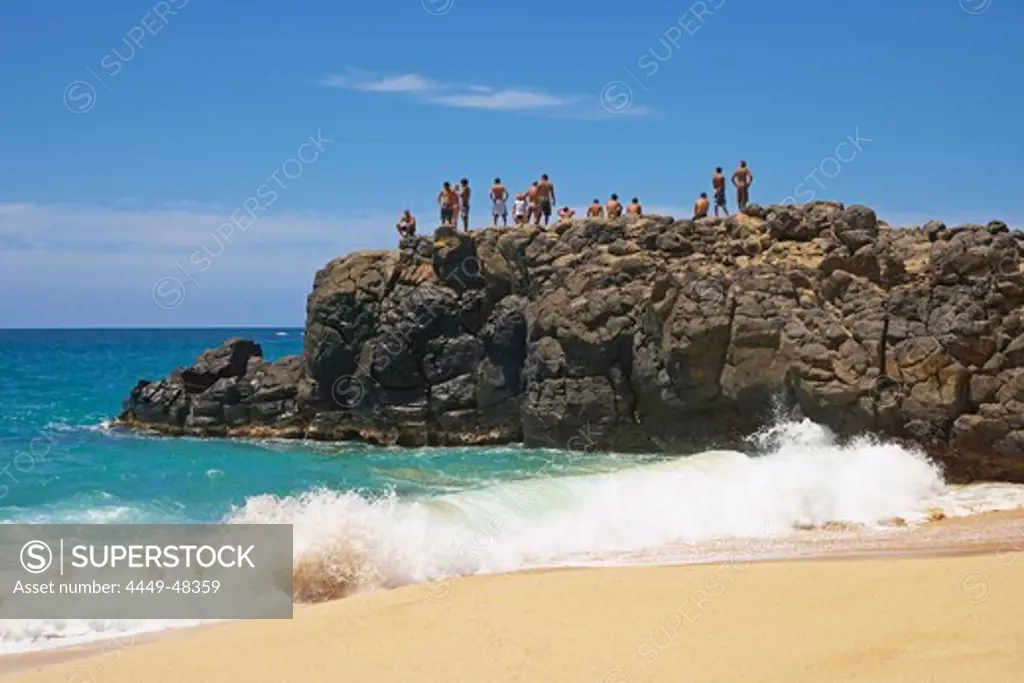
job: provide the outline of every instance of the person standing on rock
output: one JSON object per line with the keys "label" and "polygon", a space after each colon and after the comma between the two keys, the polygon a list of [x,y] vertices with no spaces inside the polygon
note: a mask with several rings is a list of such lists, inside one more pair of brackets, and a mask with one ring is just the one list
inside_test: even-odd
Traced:
{"label": "person standing on rock", "polygon": [[461,213],[460,185],[458,178],[450,184],[454,197],[454,201],[452,205],[453,217],[452,224],[457,230]]}
{"label": "person standing on rock", "polygon": [[[701,218],[705,218],[708,216],[709,204],[707,193],[701,193],[700,197],[696,201],[694,207],[694,220]],[[716,207],[716,217],[717,215],[717,205]],[[723,187],[723,194],[724,192],[724,185]]]}
{"label": "person standing on rock", "polygon": [[541,215],[543,215],[544,221],[544,226],[548,225],[554,204],[557,203],[554,185],[551,183],[547,174],[542,174],[541,179],[537,187],[537,199],[538,203],[537,222],[539,224]]}
{"label": "person standing on rock", "polygon": [[[724,176],[722,167],[717,167],[712,182],[714,194],[714,213],[717,218],[719,214],[720,207],[727,218],[730,215],[727,209],[726,186],[726,180]],[[706,193],[702,193],[702,197],[706,198]]]}
{"label": "person standing on rock", "polygon": [[527,222],[535,222],[539,224],[540,213],[539,212],[538,202],[539,182],[535,180],[534,182],[527,192],[528,210],[528,217]]}
{"label": "person standing on rock", "polygon": [[613,193],[610,198],[607,204],[607,217],[610,219],[621,218],[623,211],[623,206],[619,200],[618,195]]}
{"label": "person standing on rock", "polygon": [[588,209],[587,214],[587,218],[595,218],[604,216],[604,208],[596,197]]}
{"label": "person standing on rock", "polygon": [[507,190],[502,183],[500,177],[496,177],[489,195],[492,202],[492,211],[493,225],[497,226],[499,217],[503,219],[503,223],[507,228],[507,202],[509,194]]}
{"label": "person standing on rock", "polygon": [[440,208],[440,221],[442,225],[455,225],[454,216],[455,207],[458,201],[457,195],[449,182],[444,182],[441,192],[438,194],[437,201]]}
{"label": "person standing on rock", "polygon": [[416,230],[416,221],[409,209],[405,209],[396,227],[401,239],[407,237],[415,236]]}
{"label": "person standing on rock", "polygon": [[465,231],[469,232],[469,220],[470,204],[471,190],[467,178],[462,178],[460,182],[460,189],[459,193],[460,205],[460,212],[463,222]]}
{"label": "person standing on rock", "polygon": [[749,200],[749,189],[753,181],[753,174],[747,166],[746,162],[741,160],[738,168],[732,177],[732,181],[737,190],[737,195],[738,211],[742,213],[745,209]]}
{"label": "person standing on rock", "polygon": [[530,209],[526,193],[518,193],[513,208],[513,213],[515,224],[518,226],[524,225],[528,222],[530,214]]}

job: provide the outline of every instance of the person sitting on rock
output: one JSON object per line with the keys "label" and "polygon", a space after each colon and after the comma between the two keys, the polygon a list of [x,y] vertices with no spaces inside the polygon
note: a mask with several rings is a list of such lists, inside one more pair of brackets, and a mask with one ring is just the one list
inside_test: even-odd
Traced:
{"label": "person sitting on rock", "polygon": [[595,198],[592,203],[589,207],[587,211],[587,218],[598,217],[604,217],[604,208],[601,204],[599,200]]}
{"label": "person sitting on rock", "polygon": [[513,207],[513,214],[516,225],[524,225],[528,220],[530,209],[527,199],[527,195],[524,193],[520,193],[516,195],[516,200]]}
{"label": "person sitting on rock", "polygon": [[458,200],[457,195],[449,182],[444,182],[443,187],[437,198],[437,201],[440,208],[440,221],[442,225],[454,225],[454,213]]}
{"label": "person sitting on rock", "polygon": [[638,198],[634,197],[631,202],[626,209],[627,215],[637,217],[639,217],[643,215],[642,207],[639,202]]}
{"label": "person sitting on rock", "polygon": [[410,237],[415,236],[416,230],[416,221],[409,209],[405,209],[402,215],[396,226],[396,228],[401,238]]}
{"label": "person sitting on rock", "polygon": [[609,219],[621,218],[623,211],[623,207],[619,199],[617,194],[612,194],[610,199],[607,204],[607,215]]}
{"label": "person sitting on rock", "polygon": [[722,167],[717,167],[712,182],[714,193],[714,211],[716,218],[719,214],[719,207],[727,217],[730,215],[727,209],[726,186],[726,180],[724,176]]}
{"label": "person sitting on rock", "polygon": [[572,220],[575,215],[575,211],[568,206],[564,206],[559,212],[559,219],[563,222],[568,222]]}
{"label": "person sitting on rock", "polygon": [[[694,205],[694,220],[701,218],[705,218],[708,216],[709,204],[707,193],[701,193],[700,196]],[[717,214],[717,205],[716,207],[716,216]],[[724,192],[724,186],[723,188],[723,194]]]}
{"label": "person sitting on rock", "polygon": [[507,227],[507,217],[508,213],[507,209],[508,191],[501,182],[501,177],[496,177],[490,192],[490,198],[492,201],[492,209],[493,225],[497,226],[499,217],[503,220],[503,224]]}

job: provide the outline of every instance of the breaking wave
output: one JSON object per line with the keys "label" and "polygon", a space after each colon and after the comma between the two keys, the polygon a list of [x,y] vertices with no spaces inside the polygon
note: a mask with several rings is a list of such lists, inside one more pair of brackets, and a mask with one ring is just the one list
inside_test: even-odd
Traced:
{"label": "breaking wave", "polygon": [[957,516],[1024,506],[1024,486],[947,487],[938,468],[922,454],[899,445],[862,437],[841,445],[825,427],[807,421],[779,423],[756,436],[754,455],[733,451],[708,451],[698,455],[602,473],[573,476],[545,476],[415,499],[318,489],[294,497],[254,496],[227,517],[229,523],[285,523],[294,525],[294,588],[296,600],[304,603],[328,600],[371,589],[394,587],[457,575],[499,572],[553,565],[587,564],[647,549],[727,538],[781,537],[802,529],[840,524],[879,528],[895,519],[910,526],[940,516]]}

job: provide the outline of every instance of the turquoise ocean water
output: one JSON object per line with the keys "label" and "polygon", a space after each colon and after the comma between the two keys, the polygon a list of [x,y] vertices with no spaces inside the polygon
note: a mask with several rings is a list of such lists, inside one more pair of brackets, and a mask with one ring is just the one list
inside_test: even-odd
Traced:
{"label": "turquoise ocean water", "polygon": [[473,449],[407,451],[308,442],[171,439],[138,436],[104,428],[138,379],[159,379],[178,366],[191,364],[199,353],[235,335],[256,340],[270,359],[301,352],[302,329],[244,330],[0,330],[0,486],[0,520],[8,521],[108,523],[217,522],[255,494],[292,495],[320,487],[338,490],[360,490],[372,496],[391,491],[403,496],[457,490],[491,480],[523,477],[548,465],[551,455],[517,449],[490,449],[485,457]]}

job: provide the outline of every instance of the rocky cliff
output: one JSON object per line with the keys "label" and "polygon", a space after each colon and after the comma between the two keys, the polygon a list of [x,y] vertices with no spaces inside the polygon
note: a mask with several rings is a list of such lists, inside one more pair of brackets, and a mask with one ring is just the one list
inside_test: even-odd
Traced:
{"label": "rocky cliff", "polygon": [[159,382],[139,382],[127,402],[120,423],[170,434],[306,437],[416,446],[524,442],[529,446],[626,451],[684,450],[735,443],[779,413],[811,418],[846,436],[869,432],[914,442],[945,463],[952,478],[1024,479],[1024,236],[999,222],[950,228],[935,222],[913,229],[891,229],[867,207],[817,202],[803,206],[749,207],[745,214],[727,219],[578,220],[544,229],[530,227],[457,233],[441,227],[433,237],[408,238],[397,252],[362,252],[334,260],[317,274],[308,300],[304,355],[269,363],[252,341],[233,340]]}

